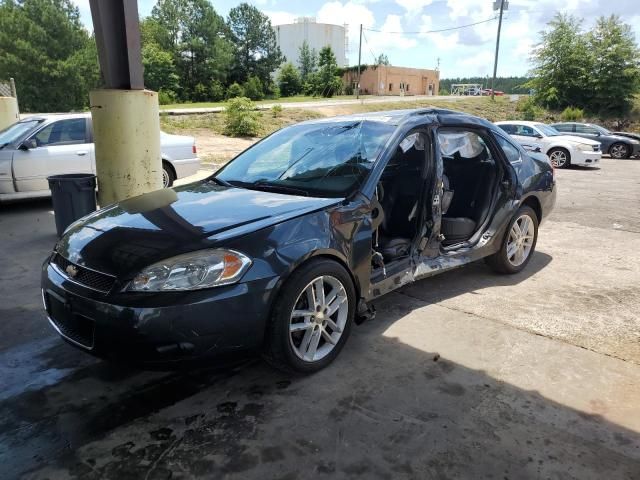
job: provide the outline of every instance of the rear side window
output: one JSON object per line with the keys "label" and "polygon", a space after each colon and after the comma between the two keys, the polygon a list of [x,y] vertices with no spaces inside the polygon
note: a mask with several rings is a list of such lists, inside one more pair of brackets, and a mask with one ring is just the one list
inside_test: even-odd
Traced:
{"label": "rear side window", "polygon": [[569,124],[556,124],[552,126],[556,129],[556,130],[564,132],[573,132],[573,125]]}
{"label": "rear side window", "polygon": [[583,125],[575,125],[575,132],[577,133],[590,134],[598,134],[599,132],[594,128],[589,126]]}
{"label": "rear side window", "polygon": [[502,125],[498,125],[502,130],[511,135],[516,133],[516,126],[511,124],[500,124]]}
{"label": "rear side window", "polygon": [[38,146],[47,146],[66,145],[81,144],[86,142],[86,121],[83,117],[76,119],[69,119],[56,121],[43,128],[34,136]]}

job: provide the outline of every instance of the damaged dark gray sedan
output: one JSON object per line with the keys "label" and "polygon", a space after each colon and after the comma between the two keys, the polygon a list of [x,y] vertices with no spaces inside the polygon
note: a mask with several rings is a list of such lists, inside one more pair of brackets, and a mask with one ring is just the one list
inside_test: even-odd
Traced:
{"label": "damaged dark gray sedan", "polygon": [[372,316],[371,300],[408,283],[484,258],[497,273],[516,273],[525,268],[535,249],[539,226],[553,208],[556,195],[554,172],[545,155],[527,152],[487,120],[447,110],[425,109],[384,112],[311,121],[284,128],[249,148],[209,178],[189,185],[157,191],[108,206],[78,221],[68,229],[42,267],[42,296],[51,325],[70,343],[99,357],[124,359],[150,366],[168,366],[186,361],[214,362],[227,356],[260,352],[274,365],[291,371],[314,372],[333,362],[347,341],[352,325]]}

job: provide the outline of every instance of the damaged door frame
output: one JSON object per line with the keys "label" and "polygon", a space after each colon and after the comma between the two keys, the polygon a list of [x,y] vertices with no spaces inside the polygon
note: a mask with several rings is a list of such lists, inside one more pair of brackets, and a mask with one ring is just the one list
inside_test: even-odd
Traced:
{"label": "damaged door frame", "polygon": [[[394,140],[391,152],[395,151],[401,141],[416,130],[425,132],[430,145],[429,151],[425,148],[425,167],[431,167],[430,171],[435,173],[430,192],[431,217],[427,218],[426,197],[429,193],[428,171],[422,185],[420,223],[418,227],[418,233],[414,239],[410,255],[391,263],[391,272],[387,272],[381,280],[375,281],[374,270],[371,271],[367,302],[406,285],[442,272],[463,266],[497,251],[499,245],[490,244],[490,240],[497,235],[502,236],[505,231],[492,229],[498,217],[505,215],[511,215],[512,203],[521,189],[515,170],[503,153],[492,133],[488,129],[472,124],[448,124],[431,123],[413,127]],[[440,230],[442,217],[441,202],[444,187],[442,178],[444,167],[437,136],[439,129],[448,128],[477,132],[486,143],[499,168],[498,179],[487,215],[482,224],[470,239],[448,251],[442,251]],[[382,174],[390,159],[390,155],[375,179],[375,186],[380,180]],[[430,220],[432,224],[427,242],[425,228]],[[498,205],[500,195],[504,201],[502,205]],[[498,224],[505,223],[503,218]]]}

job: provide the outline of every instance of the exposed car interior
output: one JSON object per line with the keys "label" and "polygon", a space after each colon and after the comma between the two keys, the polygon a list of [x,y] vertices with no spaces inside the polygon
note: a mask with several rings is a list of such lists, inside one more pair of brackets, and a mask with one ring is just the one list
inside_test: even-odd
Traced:
{"label": "exposed car interior", "polygon": [[449,246],[469,240],[485,220],[490,208],[492,196],[497,183],[498,171],[496,162],[486,144],[477,133],[469,131],[453,131],[442,130],[438,135],[443,164],[443,188],[441,233],[445,236],[442,242],[442,246]]}
{"label": "exposed car interior", "polygon": [[[471,239],[487,218],[499,176],[498,165],[486,143],[476,132],[457,129],[443,129],[437,134],[443,163],[443,192],[441,202],[441,219],[442,247],[453,248]],[[424,183],[424,171],[426,164],[425,133],[412,133],[401,142],[386,167],[376,190],[376,196],[381,213],[374,216],[373,267],[383,267],[387,263],[406,257],[410,254],[412,244],[418,232],[419,207],[422,197],[422,187]]]}
{"label": "exposed car interior", "polygon": [[423,174],[426,159],[425,150],[425,134],[417,132],[409,135],[399,144],[394,155],[387,164],[376,190],[376,195],[380,205],[382,214],[378,217],[379,223],[374,239],[375,251],[382,255],[385,261],[390,261],[409,255],[411,244],[417,233],[418,223],[418,210],[424,179]]}

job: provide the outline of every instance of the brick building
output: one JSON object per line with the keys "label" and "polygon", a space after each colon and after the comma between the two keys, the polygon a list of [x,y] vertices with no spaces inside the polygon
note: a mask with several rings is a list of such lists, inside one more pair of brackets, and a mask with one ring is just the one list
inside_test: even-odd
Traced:
{"label": "brick building", "polygon": [[[365,67],[361,72],[360,89],[361,94],[382,95],[437,95],[439,90],[439,71],[435,70],[400,67],[388,65],[379,65]],[[357,85],[357,70],[353,68],[344,73],[343,80],[346,84]]]}

